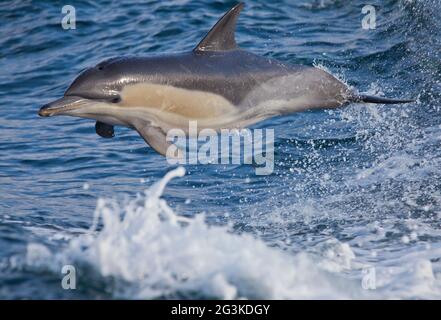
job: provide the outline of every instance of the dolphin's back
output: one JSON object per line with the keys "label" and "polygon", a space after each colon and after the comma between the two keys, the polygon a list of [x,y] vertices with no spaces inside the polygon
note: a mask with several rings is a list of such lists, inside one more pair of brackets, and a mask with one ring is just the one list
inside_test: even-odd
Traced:
{"label": "dolphin's back", "polygon": [[138,58],[134,57],[112,59],[106,67],[109,73],[109,78],[113,78],[112,73],[119,77],[125,73],[125,85],[140,83],[147,83],[172,86],[185,89],[202,91],[220,95],[235,105],[239,105],[249,93],[260,85],[274,78],[286,76],[303,70],[308,67],[287,64],[267,58],[258,56],[242,50],[223,52],[211,52],[197,53],[193,52],[168,56]]}

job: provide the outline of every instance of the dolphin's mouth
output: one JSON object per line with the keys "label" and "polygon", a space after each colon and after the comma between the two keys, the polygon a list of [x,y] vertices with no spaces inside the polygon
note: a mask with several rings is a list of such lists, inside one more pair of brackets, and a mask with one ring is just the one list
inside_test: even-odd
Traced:
{"label": "dolphin's mouth", "polygon": [[88,99],[77,96],[64,96],[64,97],[49,103],[41,107],[38,114],[43,117],[48,117],[52,116],[65,114],[68,112],[76,110],[92,102]]}

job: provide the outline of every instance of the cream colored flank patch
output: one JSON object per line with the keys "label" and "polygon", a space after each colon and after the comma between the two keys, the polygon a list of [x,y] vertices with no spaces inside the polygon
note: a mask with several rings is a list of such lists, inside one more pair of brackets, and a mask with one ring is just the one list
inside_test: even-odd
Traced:
{"label": "cream colored flank patch", "polygon": [[191,90],[179,88],[167,85],[163,85],[144,83],[137,83],[139,84],[129,85],[124,88],[121,93],[121,102],[118,104],[125,107],[144,107],[164,112],[182,116],[186,118],[193,119],[213,118],[226,115],[226,114],[235,112],[237,109],[230,102],[220,95],[196,90]]}

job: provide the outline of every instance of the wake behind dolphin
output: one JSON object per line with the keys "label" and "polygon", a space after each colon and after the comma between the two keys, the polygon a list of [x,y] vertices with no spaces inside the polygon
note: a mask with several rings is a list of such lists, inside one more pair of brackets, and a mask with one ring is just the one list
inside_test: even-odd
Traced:
{"label": "wake behind dolphin", "polygon": [[158,57],[123,57],[106,60],[80,74],[66,91],[63,97],[42,107],[38,113],[42,116],[67,115],[98,120],[95,127],[98,135],[108,138],[114,136],[114,126],[119,125],[133,128],[143,137],[146,142],[160,154],[165,155],[169,144],[166,139],[166,133],[172,129],[180,129],[187,133],[189,121],[197,121],[199,129],[210,128],[217,130],[245,127],[274,116],[315,109],[337,108],[352,102],[378,103],[387,104],[412,102],[412,100],[398,100],[360,95],[330,74],[318,68],[289,64],[252,54],[238,48],[235,39],[236,21],[244,5],[240,2],[222,17],[192,52]]}

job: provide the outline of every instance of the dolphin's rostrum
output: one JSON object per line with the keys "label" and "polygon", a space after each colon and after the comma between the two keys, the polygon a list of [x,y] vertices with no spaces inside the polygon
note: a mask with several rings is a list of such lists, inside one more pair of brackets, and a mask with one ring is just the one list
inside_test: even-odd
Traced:
{"label": "dolphin's rostrum", "polygon": [[67,115],[97,120],[95,130],[100,136],[109,138],[114,136],[114,125],[126,126],[137,130],[147,143],[164,156],[169,145],[166,139],[166,132],[171,129],[178,128],[186,131],[190,120],[197,120],[199,129],[208,128],[216,129],[245,127],[273,116],[313,109],[336,108],[351,102],[390,103],[406,103],[412,100],[397,100],[359,95],[351,90],[343,83],[328,73],[318,68],[298,65],[292,65],[252,54],[237,47],[235,39],[236,21],[243,6],[240,2],[222,17],[192,52],[158,57],[125,57],[109,59],[81,73],[66,91],[63,97],[42,107],[38,113],[42,116]]}

